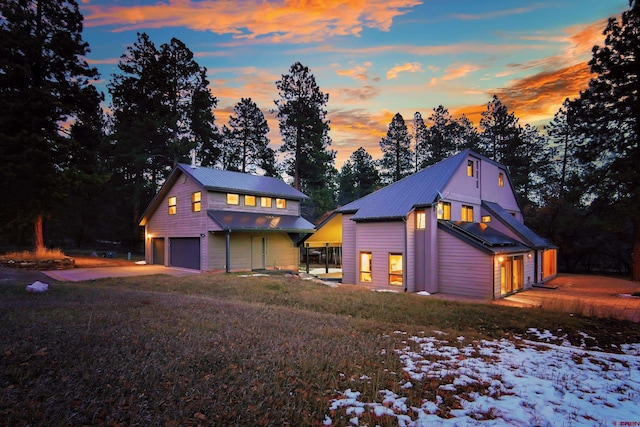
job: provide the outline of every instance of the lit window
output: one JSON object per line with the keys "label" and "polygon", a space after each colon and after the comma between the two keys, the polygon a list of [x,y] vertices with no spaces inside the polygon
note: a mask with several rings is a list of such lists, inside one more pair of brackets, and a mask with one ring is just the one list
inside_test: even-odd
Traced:
{"label": "lit window", "polygon": [[403,283],[403,258],[402,254],[395,254],[391,253],[393,254],[389,254],[389,284],[392,285],[401,286]]}
{"label": "lit window", "polygon": [[245,202],[245,206],[256,206],[256,197],[251,195],[245,195],[244,198]]}
{"label": "lit window", "polygon": [[437,217],[438,219],[445,220],[451,220],[451,204],[448,202],[439,202],[438,204]]}
{"label": "lit window", "polygon": [[491,221],[491,216],[489,215],[483,215],[481,219],[483,223],[490,223]]}
{"label": "lit window", "polygon": [[504,185],[504,175],[503,173],[499,173],[498,180],[499,187],[503,187]]}
{"label": "lit window", "polygon": [[194,192],[191,197],[192,207],[192,212],[200,212],[201,210],[201,192]]}
{"label": "lit window", "polygon": [[464,205],[462,206],[461,217],[461,221],[468,222],[472,222],[474,221],[473,208],[472,206],[468,206]]}
{"label": "lit window", "polygon": [[173,197],[169,197],[168,202],[168,211],[169,215],[175,215],[177,212],[177,199],[174,195]]}
{"label": "lit window", "polygon": [[425,229],[426,227],[426,214],[424,210],[418,210],[420,211],[416,211],[416,229]]}
{"label": "lit window", "polygon": [[276,208],[281,209],[286,209],[286,201],[287,200],[283,199],[276,198]]}
{"label": "lit window", "polygon": [[237,194],[228,193],[227,196],[227,204],[232,205],[239,205],[239,195]]}
{"label": "lit window", "polygon": [[265,207],[270,208],[272,207],[272,199],[269,197],[261,197],[261,207]]}
{"label": "lit window", "polygon": [[468,162],[467,169],[467,174],[469,177],[473,177],[473,174],[474,164],[473,160],[469,160]]}
{"label": "lit window", "polygon": [[372,254],[369,252],[360,252],[360,282],[364,282],[369,283],[372,281]]}

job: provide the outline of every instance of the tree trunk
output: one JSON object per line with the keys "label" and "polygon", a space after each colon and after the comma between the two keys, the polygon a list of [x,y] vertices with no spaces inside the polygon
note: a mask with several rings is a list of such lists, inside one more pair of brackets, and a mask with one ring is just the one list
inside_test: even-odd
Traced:
{"label": "tree trunk", "polygon": [[43,214],[38,214],[34,221],[34,250],[36,253],[45,250],[43,235]]}
{"label": "tree trunk", "polygon": [[640,281],[640,216],[636,216],[633,221],[633,241],[632,264],[632,281]]}

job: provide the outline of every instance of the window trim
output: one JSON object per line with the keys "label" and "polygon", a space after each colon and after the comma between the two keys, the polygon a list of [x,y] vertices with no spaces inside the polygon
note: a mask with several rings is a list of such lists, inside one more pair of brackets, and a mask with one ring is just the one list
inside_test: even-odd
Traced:
{"label": "window trim", "polygon": [[[474,222],[474,210],[473,206],[467,205],[462,205],[461,212],[461,221],[466,222]],[[469,220],[469,212],[470,214],[471,220]]]}
{"label": "window trim", "polygon": [[[246,206],[250,206],[255,207],[256,205],[256,196],[250,195],[244,195],[244,205]],[[253,199],[253,204],[248,203],[248,199],[249,201],[252,197]]]}
{"label": "window trim", "polygon": [[[391,286],[403,286],[404,282],[404,253],[390,252],[388,255],[388,284]],[[400,257],[401,264],[400,266],[401,268],[398,275],[398,270],[391,270],[392,265],[391,261],[392,257]],[[397,279],[399,276],[399,284]],[[395,278],[395,281],[391,278]]]}
{"label": "window trim", "polygon": [[416,210],[415,221],[415,229],[419,230],[423,230],[426,229],[426,210],[424,209],[418,209],[420,210]]}
{"label": "window trim", "polygon": [[[372,252],[368,251],[359,251],[359,283],[372,283],[373,278],[372,257]],[[368,254],[368,259],[369,269],[367,270],[363,269],[363,256]],[[365,280],[365,275],[368,275],[369,280]]]}
{"label": "window trim", "polygon": [[191,196],[191,204],[192,212],[200,212],[201,210],[202,195],[200,191],[196,192],[193,192]]}
{"label": "window trim", "polygon": [[168,199],[168,214],[171,215],[176,215],[177,213],[177,196],[170,196]]}
{"label": "window trim", "polygon": [[438,208],[437,219],[442,220],[446,220],[450,221],[451,219],[451,203],[449,202],[440,201],[439,203],[438,201]]}
{"label": "window trim", "polygon": [[[226,203],[229,205],[239,205],[240,196],[236,193],[227,193],[226,196]],[[233,199],[235,199],[235,203],[234,201]]]}

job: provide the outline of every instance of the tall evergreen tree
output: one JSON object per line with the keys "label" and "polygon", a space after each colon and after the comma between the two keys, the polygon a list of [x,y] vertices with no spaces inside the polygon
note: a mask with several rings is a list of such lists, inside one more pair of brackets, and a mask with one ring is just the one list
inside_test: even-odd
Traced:
{"label": "tall evergreen tree", "polygon": [[326,107],[329,97],[321,91],[308,67],[297,62],[291,66],[288,74],[282,75],[282,79],[275,83],[280,97],[274,101],[277,108],[280,132],[283,138],[282,152],[287,154],[285,171],[293,177],[293,186],[311,197],[310,205],[305,205],[306,215],[311,216],[318,216],[318,210],[330,208],[332,196],[328,193],[331,181],[337,173],[334,166],[335,152],[329,149],[331,140],[328,134],[329,122],[326,117]]}
{"label": "tall evergreen tree", "polygon": [[495,161],[507,164],[508,157],[512,150],[521,145],[519,121],[513,113],[509,113],[507,108],[500,100],[497,95],[494,95],[491,101],[487,104],[487,108],[481,115],[480,125],[481,133],[481,142],[479,147],[482,153],[491,159]]}
{"label": "tall evergreen tree", "polygon": [[158,49],[147,34],[142,33],[121,58],[118,66],[120,73],[113,75],[108,87],[112,97],[112,150],[114,177],[114,187],[119,189],[119,194],[114,196],[120,218],[130,218],[125,222],[121,222],[125,227],[120,238],[133,243],[139,240],[139,228],[137,224],[142,207],[149,202],[176,163],[189,161],[189,154],[192,150],[205,149],[208,156],[216,154],[214,143],[217,131],[212,110],[218,102],[210,93],[205,68],[198,65],[189,49],[180,41],[174,38],[168,44],[164,44]]}
{"label": "tall evergreen tree", "polygon": [[[0,2],[0,109],[0,157],[3,163],[0,172],[3,206],[0,212],[0,227],[14,243],[23,244],[26,240],[26,227],[32,228],[34,245],[37,250],[44,248],[43,220],[67,197],[71,189],[65,179],[80,160],[71,156],[77,151],[70,146],[82,142],[74,141],[81,127],[96,119],[95,115],[101,96],[91,85],[91,81],[98,78],[97,70],[88,66],[84,59],[89,51],[89,45],[82,40],[83,19],[75,0],[11,0]],[[86,169],[81,177],[91,179],[96,171]],[[76,132],[69,132],[69,124],[75,123]],[[89,143],[84,148],[92,151],[95,147]]]}
{"label": "tall evergreen tree", "polygon": [[429,131],[420,112],[415,112],[413,120],[414,143],[415,157],[415,165],[417,171],[427,166],[431,155],[430,148],[428,142]]}
{"label": "tall evergreen tree", "polygon": [[422,166],[423,168],[441,161],[455,154],[458,150],[456,137],[458,136],[456,132],[458,124],[446,108],[441,105],[434,109],[428,120],[434,124],[429,128],[428,137],[428,142],[430,155],[426,163]]}
{"label": "tall evergreen tree", "polygon": [[349,158],[342,167],[339,178],[339,189],[338,204],[343,205],[363,197],[379,188],[380,182],[380,177],[375,162],[370,154],[361,146]]}
{"label": "tall evergreen tree", "polygon": [[412,173],[413,171],[413,154],[411,150],[411,141],[405,121],[400,113],[396,113],[389,125],[388,131],[386,137],[382,138],[380,142],[380,146],[384,156],[381,160],[382,177],[389,183],[395,182]]}
{"label": "tall evergreen tree", "polygon": [[269,129],[267,122],[262,112],[258,107],[256,103],[249,98],[242,98],[240,102],[234,107],[234,115],[230,116],[229,125],[231,129],[231,138],[239,151],[241,164],[240,171],[245,173],[249,171],[255,172],[256,167],[260,167],[264,162],[264,157],[268,147],[269,141],[267,136]]}
{"label": "tall evergreen tree", "polygon": [[632,229],[632,279],[640,282],[640,167],[640,100],[639,96],[640,82],[640,6],[637,1],[630,1],[630,9],[622,13],[621,18],[610,18],[604,31],[605,39],[604,46],[595,46],[589,64],[594,75],[587,89],[581,95],[579,103],[581,121],[580,126],[584,139],[578,147],[578,157],[586,167],[589,173],[590,190],[596,199],[592,205],[606,207],[607,212],[616,216],[619,224],[622,218],[628,220]]}

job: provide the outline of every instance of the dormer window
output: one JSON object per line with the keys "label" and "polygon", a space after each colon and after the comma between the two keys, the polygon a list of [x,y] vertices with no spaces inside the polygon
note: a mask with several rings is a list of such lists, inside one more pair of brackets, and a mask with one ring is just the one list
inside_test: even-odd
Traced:
{"label": "dormer window", "polygon": [[256,206],[256,197],[251,195],[246,195],[244,196],[245,206]]}
{"label": "dormer window", "polygon": [[272,207],[272,199],[269,197],[261,197],[261,207],[270,208]]}
{"label": "dormer window", "polygon": [[239,205],[239,194],[227,193],[227,204],[232,205]]}
{"label": "dormer window", "polygon": [[461,216],[461,221],[466,222],[472,222],[474,221],[473,208],[472,206],[463,205],[462,207]]}
{"label": "dormer window", "polygon": [[447,202],[442,202],[442,201],[438,203],[437,212],[437,218],[441,220],[451,220],[451,203]]}
{"label": "dormer window", "polygon": [[276,198],[276,208],[281,209],[286,209],[286,199],[284,199]]}

